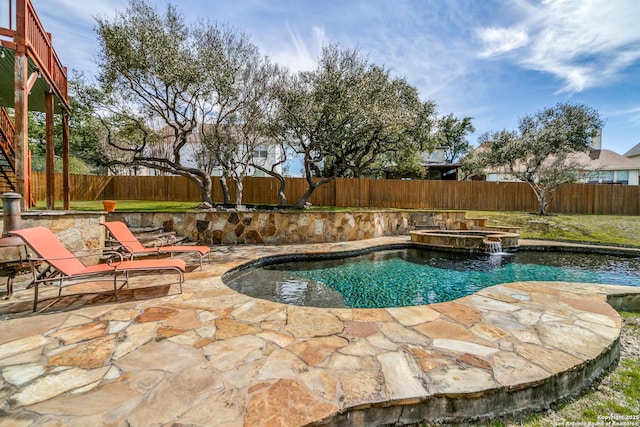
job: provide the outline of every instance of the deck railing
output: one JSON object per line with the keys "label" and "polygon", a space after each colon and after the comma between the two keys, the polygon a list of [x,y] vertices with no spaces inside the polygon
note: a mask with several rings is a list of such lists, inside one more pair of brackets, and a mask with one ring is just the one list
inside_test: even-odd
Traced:
{"label": "deck railing", "polygon": [[[63,67],[53,47],[51,34],[46,32],[30,0],[0,0],[0,41],[2,49],[10,49],[19,54],[26,54],[44,78],[64,109],[68,111],[68,92],[67,69]],[[12,145],[15,141],[15,131],[14,124],[3,107],[0,116],[0,148],[14,171],[16,167]],[[19,190],[30,196],[25,199],[26,208],[31,207],[36,203],[31,190],[32,186],[31,177],[31,154],[28,149],[24,154],[26,164],[23,173],[24,186]]]}
{"label": "deck railing", "polygon": [[[40,71],[54,87],[64,103],[68,104],[67,68],[63,67],[53,47],[51,34],[46,32],[30,0],[5,0],[6,4],[2,9],[3,14],[7,13],[8,19],[4,18],[0,24],[0,36],[15,38],[16,34],[24,34],[27,55],[33,60]],[[8,27],[1,26],[8,25]]]}
{"label": "deck railing", "polygon": [[41,23],[30,0],[15,0],[19,2],[24,2],[25,14],[25,34],[28,52],[37,64],[42,73],[46,73],[49,81],[52,81],[60,93],[66,104],[68,100],[67,73],[66,68],[62,66],[60,61],[53,47],[51,37],[51,33],[47,33]]}
{"label": "deck railing", "polygon": [[0,27],[7,29],[11,29],[15,30],[15,0],[6,0],[2,3],[0,3]]}

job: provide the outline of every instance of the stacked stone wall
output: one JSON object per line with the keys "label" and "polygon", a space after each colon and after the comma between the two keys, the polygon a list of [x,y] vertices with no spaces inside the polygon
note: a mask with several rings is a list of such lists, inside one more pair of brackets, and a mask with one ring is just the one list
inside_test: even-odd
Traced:
{"label": "stacked stone wall", "polygon": [[[415,226],[415,211],[386,211],[327,212],[301,211],[225,211],[170,213],[123,213],[115,212],[108,215],[108,220],[120,220],[134,228],[159,227],[203,244],[270,244],[334,242],[360,240],[385,236],[407,235]],[[435,227],[446,229],[455,228],[464,218],[464,212],[420,212],[420,220],[428,219],[429,223]]]}
{"label": "stacked stone wall", "polygon": [[457,229],[466,222],[469,228],[474,228],[477,220],[465,219],[464,212],[424,212],[392,210],[374,211],[332,212],[297,211],[261,211],[159,212],[152,213],[130,212],[41,212],[33,211],[22,214],[22,228],[41,226],[51,229],[71,251],[88,251],[103,248],[105,239],[105,229],[99,224],[104,221],[122,221],[132,228],[159,228],[207,245],[224,244],[270,244],[313,243],[351,241],[387,236],[406,235],[421,223],[428,223],[430,227],[442,229]]}
{"label": "stacked stone wall", "polygon": [[[71,252],[90,255],[82,261],[88,264],[96,263],[100,258],[99,254],[105,243],[105,229],[99,224],[105,220],[105,213],[95,212],[81,212],[39,211],[22,212],[21,219],[22,228],[43,227],[50,229]],[[0,248],[0,261],[15,259],[18,252],[13,248]],[[0,230],[4,225],[0,223]]]}

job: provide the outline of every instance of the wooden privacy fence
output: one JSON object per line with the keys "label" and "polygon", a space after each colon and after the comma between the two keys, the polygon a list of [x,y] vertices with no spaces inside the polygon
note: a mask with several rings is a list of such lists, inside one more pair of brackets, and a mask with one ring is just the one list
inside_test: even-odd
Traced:
{"label": "wooden privacy fence", "polygon": [[[523,183],[464,181],[380,180],[339,178],[329,184],[319,187],[309,200],[313,205],[343,207],[463,210],[537,211],[537,202],[529,184]],[[198,187],[187,178],[176,176],[111,176],[71,175],[71,200],[99,200],[103,199],[142,200],[201,201]],[[551,212],[566,213],[640,215],[640,186],[597,184],[567,184],[559,188],[550,207]],[[244,183],[243,202],[249,204],[277,204],[278,181],[272,178],[248,177]],[[286,178],[286,193],[289,203],[294,203],[306,190],[307,184],[304,178]],[[36,199],[41,200],[45,199],[45,173],[33,172],[33,188]],[[221,202],[223,198],[218,178],[214,176],[212,193],[213,201]],[[56,199],[61,199],[61,175],[56,174]],[[235,186],[228,181],[233,202],[235,199]]]}

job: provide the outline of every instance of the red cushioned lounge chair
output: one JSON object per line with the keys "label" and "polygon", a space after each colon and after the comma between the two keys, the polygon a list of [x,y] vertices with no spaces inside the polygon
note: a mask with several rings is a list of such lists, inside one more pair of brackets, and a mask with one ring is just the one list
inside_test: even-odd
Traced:
{"label": "red cushioned lounge chair", "polygon": [[[124,223],[119,221],[101,223],[106,228],[112,237],[117,243],[123,251],[133,259],[136,256],[154,254],[159,255],[168,253],[171,257],[175,253],[193,253],[199,256],[201,270],[202,268],[203,259],[206,255],[209,262],[210,260],[211,247],[206,246],[179,245],[167,245],[148,247],[143,246]],[[109,249],[119,249],[115,247]]]}
{"label": "red cushioned lounge chair", "polygon": [[[41,283],[59,285],[59,297],[63,287],[78,283],[77,279],[89,281],[95,276],[112,276],[113,280],[115,299],[118,300],[118,277],[121,273],[125,275],[121,287],[127,285],[129,280],[129,273],[137,271],[156,272],[170,270],[175,271],[179,276],[180,293],[182,293],[182,287],[186,265],[184,261],[176,259],[148,260],[126,260],[120,254],[116,261],[112,259],[106,263],[87,266],[75,255],[68,250],[49,229],[42,227],[36,227],[27,229],[15,230],[9,233],[23,239],[27,245],[31,247],[38,257],[30,256],[31,269],[33,274],[34,296],[33,311],[37,311],[38,297],[38,287]],[[41,272],[37,270],[37,264],[46,263],[47,268]]]}

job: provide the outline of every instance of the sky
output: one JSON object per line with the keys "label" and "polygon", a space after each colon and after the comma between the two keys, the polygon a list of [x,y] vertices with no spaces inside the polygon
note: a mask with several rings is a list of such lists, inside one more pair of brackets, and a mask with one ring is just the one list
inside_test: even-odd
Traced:
{"label": "sky", "polygon": [[[172,0],[188,22],[193,23],[200,19],[230,26],[248,35],[264,54],[293,71],[314,69],[323,44],[333,43],[345,49],[356,49],[372,63],[386,67],[393,77],[402,77],[418,89],[422,100],[433,100],[438,106],[438,114],[472,118],[476,131],[469,139],[473,146],[484,132],[516,129],[520,118],[561,102],[585,104],[597,110],[604,120],[602,147],[623,154],[640,142],[640,0],[260,0]],[[63,64],[71,70],[97,76],[96,59],[100,50],[95,30],[96,17],[108,19],[127,9],[127,0],[31,0],[46,30],[53,34],[53,44]],[[147,0],[160,11],[166,10],[167,0]]]}

